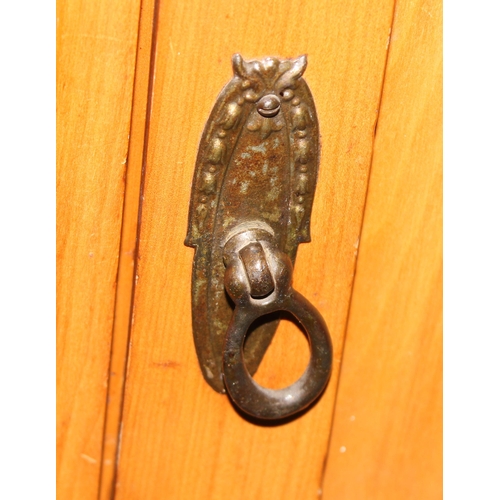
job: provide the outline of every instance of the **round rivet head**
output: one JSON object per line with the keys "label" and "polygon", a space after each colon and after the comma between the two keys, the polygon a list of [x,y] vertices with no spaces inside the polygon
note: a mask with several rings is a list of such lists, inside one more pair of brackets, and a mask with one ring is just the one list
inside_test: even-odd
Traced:
{"label": "round rivet head", "polygon": [[287,101],[293,98],[294,97],[294,93],[291,89],[287,89],[283,91],[282,94],[281,94],[284,100]]}
{"label": "round rivet head", "polygon": [[261,98],[257,104],[257,109],[260,115],[267,118],[273,117],[277,115],[280,109],[281,105],[281,101],[276,95],[272,94],[268,94]]}

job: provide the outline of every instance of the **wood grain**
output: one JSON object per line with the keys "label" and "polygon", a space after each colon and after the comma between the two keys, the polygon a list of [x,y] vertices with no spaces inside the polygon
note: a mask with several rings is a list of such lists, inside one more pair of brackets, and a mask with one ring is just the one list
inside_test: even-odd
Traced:
{"label": "wood grain", "polygon": [[107,397],[101,469],[100,489],[99,498],[103,500],[112,498],[114,494],[117,450],[120,430],[130,325],[133,289],[135,273],[139,206],[148,106],[154,21],[155,0],[142,0],[139,27],[130,130],[130,140],[127,161],[126,181],[123,210],[119,265],[118,270],[114,321]]}
{"label": "wood grain", "polygon": [[[139,251],[116,493],[118,499],[293,499],[317,498],[329,437],[333,405],[372,152],[374,127],[376,123],[394,1],[325,2],[269,1],[236,2],[195,0],[160,4],[154,84],[142,210]],[[190,299],[190,278],[193,250],[182,245],[186,234],[190,187],[198,144],[204,124],[218,93],[231,76],[230,56],[237,51],[247,58],[275,55],[290,57],[308,52],[309,66],[305,75],[315,97],[322,136],[322,160],[312,222],[312,243],[299,248],[294,280],[296,287],[318,307],[329,325],[335,348],[334,375],[321,401],[302,417],[282,426],[257,426],[243,419],[233,408],[226,397],[215,393],[204,381],[198,366],[191,334]],[[278,386],[290,381],[303,368],[305,342],[292,326],[283,324],[256,378],[264,385]]]}
{"label": "wood grain", "polygon": [[389,56],[360,248],[329,455],[324,480],[324,499],[434,500],[442,498],[442,9],[440,0],[397,0]]}
{"label": "wood grain", "polygon": [[81,0],[68,0],[57,4],[57,196],[57,490],[59,499],[97,498],[105,406],[121,224],[125,173],[129,132],[139,10],[139,0],[111,0],[107,2],[88,2]]}

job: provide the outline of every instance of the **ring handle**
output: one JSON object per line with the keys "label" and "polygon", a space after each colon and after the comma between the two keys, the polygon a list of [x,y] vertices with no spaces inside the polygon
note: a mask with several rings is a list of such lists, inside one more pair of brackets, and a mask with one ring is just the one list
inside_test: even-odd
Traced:
{"label": "ring handle", "polygon": [[[226,245],[224,255],[226,265],[225,286],[236,306],[225,338],[223,354],[223,374],[227,392],[237,406],[246,413],[260,419],[281,419],[292,415],[306,408],[322,393],[330,377],[333,357],[332,345],[326,324],[318,310],[303,296],[291,287],[291,281],[293,269],[289,256],[277,248],[270,233],[257,229],[243,232],[231,238]],[[311,355],[309,364],[302,376],[294,383],[286,388],[275,390],[262,387],[254,381],[244,363],[243,348],[246,334],[254,321],[263,316],[278,311],[289,311],[303,327],[308,337]],[[262,267],[265,276],[266,287],[259,287],[264,290],[273,289],[267,296],[260,298],[252,293],[260,284],[251,282],[256,266]],[[267,273],[272,277],[271,285]]]}

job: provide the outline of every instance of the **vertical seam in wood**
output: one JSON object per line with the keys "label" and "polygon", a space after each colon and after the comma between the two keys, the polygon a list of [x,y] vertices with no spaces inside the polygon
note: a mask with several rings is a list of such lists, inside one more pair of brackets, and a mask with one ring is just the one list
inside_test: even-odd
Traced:
{"label": "vertical seam in wood", "polygon": [[114,499],[115,495],[116,484],[118,481],[118,469],[121,445],[123,421],[122,421],[124,402],[124,397],[130,362],[129,356],[130,352],[130,336],[133,318],[137,267],[140,243],[140,233],[142,216],[143,198],[149,138],[149,130],[151,114],[155,71],[156,65],[156,54],[158,23],[158,16],[160,0],[154,0],[153,21],[151,49],[150,55],[149,78],[148,86],[146,119],[144,135],[140,189],[137,223],[136,241],[132,290],[131,295],[128,335],[127,339],[126,366],[121,400],[120,421],[120,427],[118,435],[117,450],[115,462],[115,478],[111,498]]}
{"label": "vertical seam in wood", "polygon": [[[343,357],[349,323],[354,287],[356,278],[357,262],[362,243],[362,237],[364,221],[366,210],[368,190],[370,183],[374,154],[378,123],[381,115],[381,111],[386,77],[392,42],[392,36],[394,25],[397,0],[394,0],[392,12],[388,43],[381,82],[378,107],[377,113],[373,128],[373,136],[370,163],[365,193],[363,211],[360,228],[358,252],[354,266],[350,297],[349,300],[347,316],[342,343],[342,357]],[[322,500],[325,475],[330,449],[335,419],[335,413],[339,387],[342,373],[342,360],[337,378],[330,424],[326,451],[320,476],[319,491],[318,497]]]}
{"label": "vertical seam in wood", "polygon": [[[123,204],[119,259],[117,269],[114,314],[108,372],[108,381],[102,441],[98,489],[98,497],[102,500],[110,500],[114,498],[121,439],[121,423],[128,362],[129,344],[135,287],[143,187],[149,127],[156,46],[157,16],[159,0],[154,0],[152,19],[148,0],[141,0],[138,24],[134,78],[129,135]],[[109,485],[103,483],[103,471],[105,466],[107,430],[108,426],[117,427],[118,431],[114,437],[116,444],[113,451],[112,478]],[[131,175],[136,163],[131,154],[135,140],[134,127],[139,126],[138,136],[142,134],[142,153],[140,157],[141,172],[139,194],[136,182]],[[140,78],[142,71],[141,59],[149,58],[149,68],[147,84],[147,96],[141,95]],[[116,356],[115,348],[118,342],[126,344],[124,359],[120,360],[120,373],[113,373],[113,361]],[[116,404],[118,415],[110,415],[110,403],[114,404],[110,397],[113,376],[115,376],[119,397]],[[130,277],[130,253],[127,249],[130,245],[130,238],[125,238],[128,231],[135,233],[132,255],[133,272]],[[141,46],[145,41],[147,48],[148,24],[151,31],[151,43],[149,53],[141,54]],[[126,329],[121,330],[118,323],[124,314],[127,314]],[[147,101],[145,114],[136,110],[145,100]],[[119,293],[121,286],[125,292],[122,299]],[[141,134],[141,125],[140,120],[144,120],[144,130]],[[109,487],[109,493],[104,490]],[[127,217],[128,212],[132,213]]]}

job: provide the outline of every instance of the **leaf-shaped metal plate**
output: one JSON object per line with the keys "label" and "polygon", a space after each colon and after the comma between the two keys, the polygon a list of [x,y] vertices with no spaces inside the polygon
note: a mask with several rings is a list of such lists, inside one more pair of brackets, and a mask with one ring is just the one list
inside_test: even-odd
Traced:
{"label": "leaf-shaped metal plate", "polygon": [[[265,58],[261,60],[245,61],[237,53],[232,59],[234,76],[218,97],[201,138],[192,187],[188,233],[185,244],[195,248],[192,279],[192,313],[193,331],[198,358],[205,379],[217,392],[225,392],[222,376],[222,352],[224,338],[232,315],[233,305],[225,292],[224,280],[223,246],[232,230],[243,224],[262,225],[272,229],[279,247],[294,260],[299,243],[310,241],[310,218],[319,162],[319,127],[312,95],[302,76],[307,64],[306,56],[291,59]],[[245,363],[250,373],[255,373],[276,330],[280,318],[276,317],[253,327],[245,343]]]}

